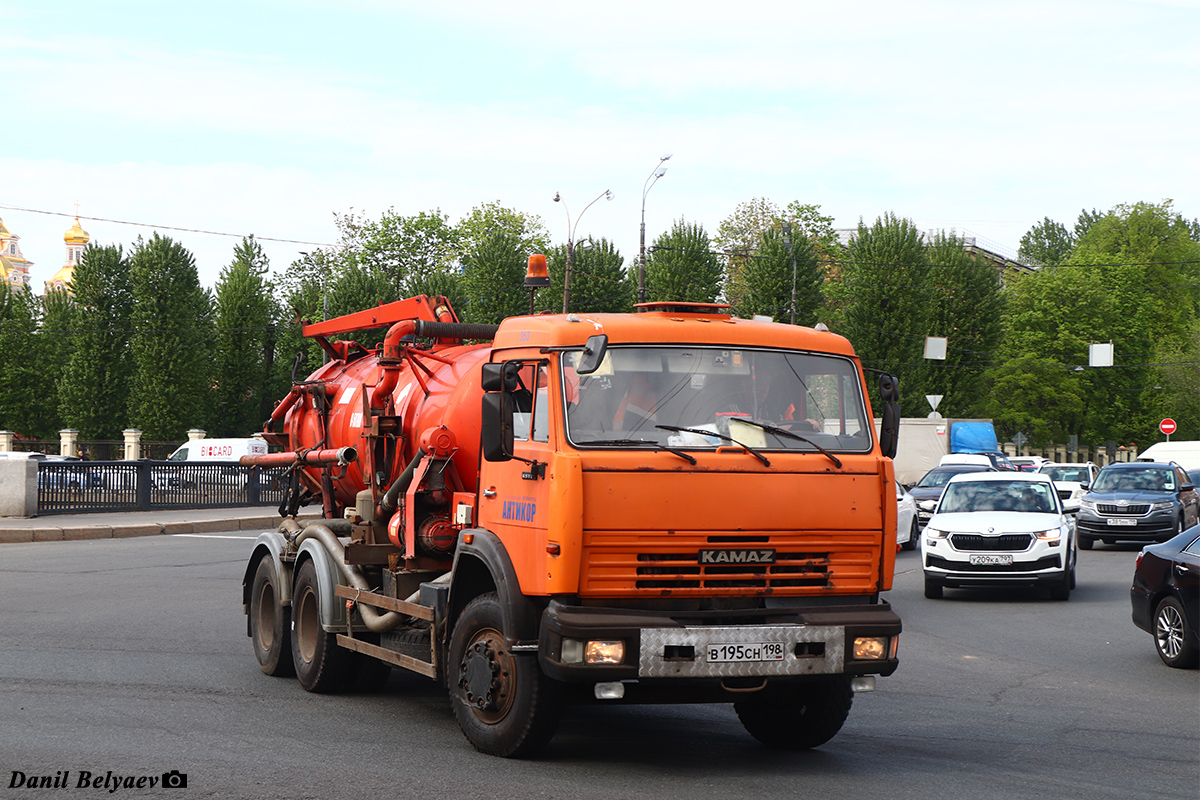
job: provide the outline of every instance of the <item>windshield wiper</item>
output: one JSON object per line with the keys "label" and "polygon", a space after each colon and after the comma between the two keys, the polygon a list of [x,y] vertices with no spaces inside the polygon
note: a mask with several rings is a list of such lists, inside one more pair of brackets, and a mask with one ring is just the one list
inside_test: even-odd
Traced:
{"label": "windshield wiper", "polygon": [[666,425],[656,425],[655,428],[676,432],[686,432],[706,436],[712,436],[739,446],[762,462],[764,466],[770,466],[769,460],[764,456],[753,448],[726,435],[706,430]]}
{"label": "windshield wiper", "polygon": [[575,443],[582,446],[590,445],[613,446],[636,445],[648,445],[656,450],[670,452],[686,460],[694,466],[698,463],[696,459],[689,454],[678,449],[667,446],[651,440],[637,439],[614,439],[612,440],[591,440]]}
{"label": "windshield wiper", "polygon": [[833,462],[836,467],[841,468],[842,464],[840,460],[822,446],[811,440],[782,428],[743,417],[737,417],[739,422],[752,425],[777,436],[788,438],[806,443],[811,445]]}

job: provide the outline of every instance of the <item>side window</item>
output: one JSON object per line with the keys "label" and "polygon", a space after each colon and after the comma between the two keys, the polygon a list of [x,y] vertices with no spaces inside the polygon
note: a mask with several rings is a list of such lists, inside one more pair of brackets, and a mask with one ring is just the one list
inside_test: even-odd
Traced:
{"label": "side window", "polygon": [[545,363],[530,362],[523,364],[519,372],[519,385],[513,393],[514,413],[514,441],[549,442],[549,406],[548,391],[549,385],[548,368]]}
{"label": "side window", "polygon": [[532,437],[533,441],[542,442],[549,442],[549,373],[546,364],[541,364],[537,369],[536,386],[534,392],[533,427]]}

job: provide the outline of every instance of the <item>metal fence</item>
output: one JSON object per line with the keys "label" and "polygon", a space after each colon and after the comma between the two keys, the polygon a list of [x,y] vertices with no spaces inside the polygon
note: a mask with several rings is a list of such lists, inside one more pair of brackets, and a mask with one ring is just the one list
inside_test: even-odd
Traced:
{"label": "metal fence", "polygon": [[287,489],[286,467],[243,467],[235,462],[174,462],[142,460],[138,461],[40,461],[38,465],[38,514],[42,514],[280,505]]}

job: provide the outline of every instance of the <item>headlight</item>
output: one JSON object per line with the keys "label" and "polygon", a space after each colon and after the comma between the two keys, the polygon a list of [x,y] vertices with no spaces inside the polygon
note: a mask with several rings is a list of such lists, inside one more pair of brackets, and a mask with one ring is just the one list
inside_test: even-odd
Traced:
{"label": "headlight", "polygon": [[1080,503],[1081,508],[1083,508],[1094,511],[1096,510],[1096,502],[1093,500],[1085,498],[1081,498]]}
{"label": "headlight", "polygon": [[1151,507],[1152,510],[1167,510],[1172,509],[1174,505],[1174,501],[1160,501],[1152,504]]}
{"label": "headlight", "polygon": [[1046,542],[1048,546],[1057,546],[1060,542],[1062,531],[1061,527],[1042,531],[1038,531],[1034,533],[1037,539],[1041,540]]}
{"label": "headlight", "polygon": [[932,511],[936,508],[937,501],[933,500],[923,500],[917,504],[920,509],[927,511]]}
{"label": "headlight", "polygon": [[949,534],[949,532],[927,527],[925,530],[926,535],[930,538],[935,539],[945,539]]}
{"label": "headlight", "polygon": [[563,663],[612,664],[622,664],[624,659],[624,642],[620,640],[589,640],[585,642],[577,639],[563,638],[561,652],[561,659]]}
{"label": "headlight", "polygon": [[859,637],[854,640],[852,652],[854,660],[881,660],[888,656],[889,650],[889,637]]}

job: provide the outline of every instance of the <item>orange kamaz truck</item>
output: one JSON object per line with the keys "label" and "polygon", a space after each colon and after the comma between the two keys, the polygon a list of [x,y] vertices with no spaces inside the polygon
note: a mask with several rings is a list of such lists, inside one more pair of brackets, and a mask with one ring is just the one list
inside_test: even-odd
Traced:
{"label": "orange kamaz truck", "polygon": [[[877,435],[862,368],[848,340],[829,331],[733,318],[724,305],[645,303],[633,314],[536,315],[510,318],[495,326],[461,323],[444,298],[417,297],[305,327],[330,358],[277,405],[264,435],[287,452],[243,458],[243,463],[291,465],[279,530],[260,534],[245,572],[243,598],[253,650],[265,674],[295,674],[303,688],[320,693],[385,680],[393,667],[414,671],[446,685],[466,739],[482,752],[507,757],[530,755],[552,738],[563,703],[730,703],[751,736],[772,747],[809,748],[830,740],[847,718],[853,698],[896,670],[901,621],[881,595],[893,581],[896,506],[892,464],[899,411],[894,378],[880,375],[883,427]],[[374,349],[333,336],[385,326],[388,334]],[[294,518],[301,503],[321,502],[325,518],[305,525]]]}

